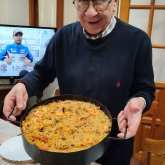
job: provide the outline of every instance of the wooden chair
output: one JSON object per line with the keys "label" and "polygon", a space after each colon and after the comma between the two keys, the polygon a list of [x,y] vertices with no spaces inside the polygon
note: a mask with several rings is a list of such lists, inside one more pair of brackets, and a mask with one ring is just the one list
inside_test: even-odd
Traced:
{"label": "wooden chair", "polygon": [[134,140],[134,153],[131,161],[131,165],[140,165],[140,160],[142,156],[142,154],[144,147],[145,138],[154,138],[154,136],[156,128],[156,123],[157,113],[158,103],[157,101],[153,101],[152,105],[149,111],[143,114],[141,122],[137,133]]}
{"label": "wooden chair", "polygon": [[165,140],[158,140],[147,138],[146,137],[143,148],[142,157],[140,163],[140,165],[165,165]]}
{"label": "wooden chair", "polygon": [[145,138],[149,138],[158,140],[162,140],[165,139],[165,112],[164,114],[165,108],[165,82],[155,82],[156,89],[155,94],[156,97],[149,111],[143,114],[140,126],[138,131],[135,137],[134,144],[134,150],[133,159],[132,157],[133,162],[132,165],[137,165],[141,164],[137,162],[141,160],[144,144]]}

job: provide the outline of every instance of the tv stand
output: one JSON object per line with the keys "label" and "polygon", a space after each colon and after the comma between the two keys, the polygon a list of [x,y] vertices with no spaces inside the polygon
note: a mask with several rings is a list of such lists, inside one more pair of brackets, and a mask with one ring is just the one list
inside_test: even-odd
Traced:
{"label": "tv stand", "polygon": [[10,85],[14,85],[15,81],[14,83],[14,78],[11,78],[9,79]]}

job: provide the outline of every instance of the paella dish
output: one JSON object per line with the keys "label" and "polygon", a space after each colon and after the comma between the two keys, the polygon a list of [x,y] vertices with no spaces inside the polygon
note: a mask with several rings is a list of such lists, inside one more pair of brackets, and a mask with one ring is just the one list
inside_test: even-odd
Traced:
{"label": "paella dish", "polygon": [[100,107],[92,103],[88,102],[73,100],[60,100],[58,101],[49,103],[45,105],[41,105],[31,110],[24,120],[22,122],[22,132],[27,141],[31,144],[36,146],[42,150],[53,152],[60,152],[64,153],[80,151],[91,147],[102,141],[109,133],[111,129],[111,122],[107,115],[100,109]]}

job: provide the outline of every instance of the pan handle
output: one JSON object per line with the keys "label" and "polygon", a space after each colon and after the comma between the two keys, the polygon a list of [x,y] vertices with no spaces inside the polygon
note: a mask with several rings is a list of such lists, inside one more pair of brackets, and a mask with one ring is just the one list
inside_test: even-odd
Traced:
{"label": "pan handle", "polygon": [[8,121],[11,123],[18,124],[16,125],[20,126],[20,122],[18,121],[13,121],[7,118],[7,122]]}
{"label": "pan handle", "polygon": [[8,117],[7,116],[7,121],[11,122],[12,123],[16,124],[20,126],[20,122],[18,121],[13,121],[8,118],[12,115],[12,114],[14,110],[14,108],[10,113]]}
{"label": "pan handle", "polygon": [[[126,139],[127,132],[128,126],[128,120],[126,118],[126,128],[124,133],[124,137],[122,138],[114,137],[110,137],[112,136],[107,137],[108,139],[113,140],[122,141]],[[112,118],[112,120],[117,120],[117,118]]]}

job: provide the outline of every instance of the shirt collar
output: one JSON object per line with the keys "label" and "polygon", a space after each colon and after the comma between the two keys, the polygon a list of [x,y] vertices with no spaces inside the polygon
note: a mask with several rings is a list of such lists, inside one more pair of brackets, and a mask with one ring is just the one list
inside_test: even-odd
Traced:
{"label": "shirt collar", "polygon": [[86,33],[84,27],[83,30],[83,34],[84,34],[86,38],[93,40],[95,40],[99,38],[102,38],[109,34],[114,28],[116,24],[116,19],[113,15],[109,24],[105,30],[101,33],[94,37],[92,36],[90,36]]}

